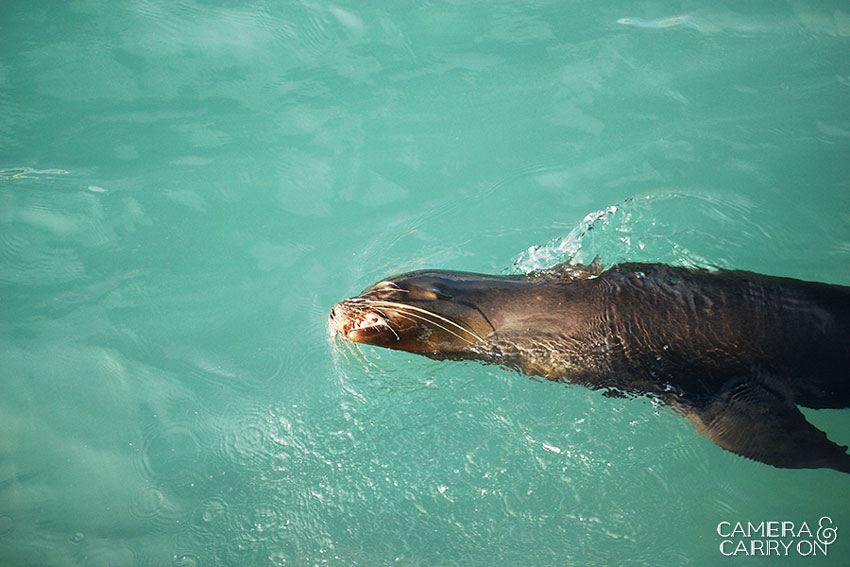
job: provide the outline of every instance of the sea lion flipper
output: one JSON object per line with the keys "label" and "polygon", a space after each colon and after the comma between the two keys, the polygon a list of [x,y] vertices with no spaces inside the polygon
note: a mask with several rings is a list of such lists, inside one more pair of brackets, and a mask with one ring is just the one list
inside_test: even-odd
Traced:
{"label": "sea lion flipper", "polygon": [[846,454],[847,447],[839,445],[829,440],[826,434],[809,423],[797,407],[772,390],[755,381],[743,381],[736,383],[705,403],[684,406],[677,404],[679,411],[695,424],[698,431],[723,448],[742,456],[778,467],[789,468],[830,468],[850,473],[850,455]]}

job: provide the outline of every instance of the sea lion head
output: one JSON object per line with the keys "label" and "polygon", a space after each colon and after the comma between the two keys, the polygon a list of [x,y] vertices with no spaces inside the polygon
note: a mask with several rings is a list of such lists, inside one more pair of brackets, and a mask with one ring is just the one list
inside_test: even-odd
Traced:
{"label": "sea lion head", "polygon": [[488,313],[488,295],[492,295],[490,288],[493,282],[504,278],[461,272],[437,271],[419,271],[400,275],[377,283],[355,297],[337,303],[330,313],[330,323],[337,333],[354,342],[424,354],[430,353],[444,355],[472,350],[495,330]]}

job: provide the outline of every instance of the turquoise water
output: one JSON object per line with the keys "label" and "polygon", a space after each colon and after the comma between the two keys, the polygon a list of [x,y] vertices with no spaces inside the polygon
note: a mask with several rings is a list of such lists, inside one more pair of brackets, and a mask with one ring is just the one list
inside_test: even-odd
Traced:
{"label": "turquoise water", "polygon": [[[406,565],[846,565],[850,556],[850,476],[827,470],[779,470],[723,452],[670,411],[642,399],[612,399],[577,387],[540,383],[493,366],[432,361],[397,352],[343,348],[330,340],[326,317],[333,303],[392,273],[423,267],[504,273],[570,260],[640,260],[737,268],[850,285],[850,12],[845,2],[669,3],[504,2],[500,3],[279,2],[83,1],[52,3],[4,2],[0,13],[0,565]],[[723,557],[718,523],[790,521],[815,528],[826,515],[839,530],[825,557]],[[850,445],[850,409],[805,412],[836,441]]]}

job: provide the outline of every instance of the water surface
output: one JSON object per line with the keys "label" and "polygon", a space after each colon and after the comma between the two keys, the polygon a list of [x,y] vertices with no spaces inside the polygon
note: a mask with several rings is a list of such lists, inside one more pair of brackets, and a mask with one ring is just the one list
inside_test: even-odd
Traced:
{"label": "water surface", "polygon": [[[500,2],[496,3],[252,2],[142,1],[120,4],[82,0],[64,3],[4,2],[0,17],[0,563],[12,565],[665,565],[774,564],[776,557],[722,557],[717,526],[721,521],[834,521],[839,537],[812,565],[846,565],[850,552],[850,476],[827,470],[783,471],[736,457],[697,435],[686,421],[644,399],[612,399],[580,388],[536,382],[499,368],[471,363],[439,363],[396,352],[338,349],[328,337],[327,314],[332,304],[395,272],[425,267],[505,273],[572,259],[633,260],[734,268],[850,285],[850,13],[843,2],[671,3]],[[837,443],[850,444],[850,412],[806,411]]]}

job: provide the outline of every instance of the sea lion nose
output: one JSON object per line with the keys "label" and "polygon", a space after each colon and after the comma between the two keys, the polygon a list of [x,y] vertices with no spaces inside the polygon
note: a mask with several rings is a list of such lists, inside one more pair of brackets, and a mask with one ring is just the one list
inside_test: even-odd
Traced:
{"label": "sea lion nose", "polygon": [[338,303],[333,306],[329,315],[329,321],[332,327],[338,332],[345,335],[345,327],[348,320],[345,310],[341,303]]}
{"label": "sea lion nose", "polygon": [[330,314],[330,320],[336,323],[342,322],[345,318],[345,312],[343,307],[341,303],[337,303],[332,307]]}

